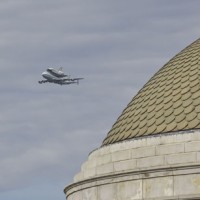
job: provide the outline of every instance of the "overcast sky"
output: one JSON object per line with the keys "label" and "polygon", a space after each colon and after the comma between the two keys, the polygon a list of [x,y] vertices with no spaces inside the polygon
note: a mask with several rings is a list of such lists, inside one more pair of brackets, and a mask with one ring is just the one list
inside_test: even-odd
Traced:
{"label": "overcast sky", "polygon": [[[0,149],[0,200],[64,200],[65,196],[63,192],[64,187],[72,182],[73,177],[80,169],[82,163],[87,160],[88,154],[93,150],[101,146],[103,140],[121,112],[147,81],[170,59],[181,50],[200,37],[200,0],[81,0],[0,0]],[[38,84],[38,80],[42,79],[41,74],[48,66],[57,68],[62,66],[65,72],[73,77],[85,77],[78,85],[61,86],[52,84]]]}

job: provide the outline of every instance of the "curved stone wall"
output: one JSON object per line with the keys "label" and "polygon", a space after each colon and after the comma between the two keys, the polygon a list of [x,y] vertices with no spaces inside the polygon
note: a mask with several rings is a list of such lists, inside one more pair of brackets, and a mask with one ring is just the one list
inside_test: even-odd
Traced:
{"label": "curved stone wall", "polygon": [[122,200],[173,199],[199,199],[200,195],[200,130],[192,130],[185,132],[178,132],[159,135],[152,137],[144,137],[110,145],[103,147],[92,152],[89,156],[87,161],[82,165],[80,173],[77,174],[74,179],[74,183],[66,187],[64,191],[68,200]]}

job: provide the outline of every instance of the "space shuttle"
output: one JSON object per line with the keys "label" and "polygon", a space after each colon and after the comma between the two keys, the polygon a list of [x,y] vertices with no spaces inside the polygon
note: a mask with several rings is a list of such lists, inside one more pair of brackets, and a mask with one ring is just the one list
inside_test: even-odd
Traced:
{"label": "space shuttle", "polygon": [[58,70],[53,68],[47,68],[47,70],[46,71],[50,73],[52,75],[58,78],[68,77],[67,76],[69,75],[65,75],[61,66]]}

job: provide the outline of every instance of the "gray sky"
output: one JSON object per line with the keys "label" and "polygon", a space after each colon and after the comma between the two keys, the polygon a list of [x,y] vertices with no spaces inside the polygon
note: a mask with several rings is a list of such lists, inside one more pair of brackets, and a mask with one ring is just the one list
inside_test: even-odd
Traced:
{"label": "gray sky", "polygon": [[[153,75],[157,70],[182,49],[200,37],[200,1],[195,0],[102,0],[0,0],[0,90],[1,94],[0,101],[0,199],[5,200],[65,200],[63,191],[64,187],[72,182],[73,177],[80,169],[81,165],[87,158],[89,152],[99,147],[118,116],[138,91]],[[48,66],[55,67],[63,67],[65,72],[73,77],[85,77],[78,85],[62,86],[51,84],[38,85],[38,80],[42,79],[41,74]]]}

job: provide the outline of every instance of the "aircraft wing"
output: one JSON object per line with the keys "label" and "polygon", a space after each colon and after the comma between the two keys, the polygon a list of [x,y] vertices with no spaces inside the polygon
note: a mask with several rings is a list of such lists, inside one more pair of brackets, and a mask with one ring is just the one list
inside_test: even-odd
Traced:
{"label": "aircraft wing", "polygon": [[83,79],[85,78],[65,78],[61,80],[68,81],[74,81]]}
{"label": "aircraft wing", "polygon": [[42,80],[37,82],[40,84],[49,82],[46,80]]}

